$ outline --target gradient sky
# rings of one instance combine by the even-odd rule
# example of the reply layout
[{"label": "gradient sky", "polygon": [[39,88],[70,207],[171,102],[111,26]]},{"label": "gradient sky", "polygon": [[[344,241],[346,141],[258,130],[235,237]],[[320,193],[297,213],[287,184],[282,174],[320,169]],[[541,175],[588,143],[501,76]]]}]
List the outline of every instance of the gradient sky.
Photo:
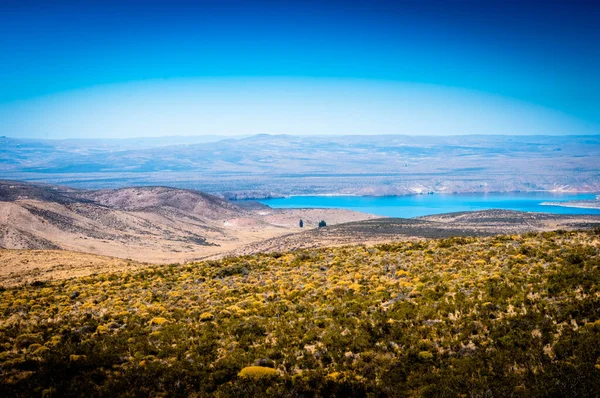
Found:
[{"label": "gradient sky", "polygon": [[19,137],[106,137],[214,134],[289,133],[302,134],[488,134],[577,134],[600,133],[600,2],[562,1],[248,1],[51,1],[3,0],[0,4],[0,135]]}]

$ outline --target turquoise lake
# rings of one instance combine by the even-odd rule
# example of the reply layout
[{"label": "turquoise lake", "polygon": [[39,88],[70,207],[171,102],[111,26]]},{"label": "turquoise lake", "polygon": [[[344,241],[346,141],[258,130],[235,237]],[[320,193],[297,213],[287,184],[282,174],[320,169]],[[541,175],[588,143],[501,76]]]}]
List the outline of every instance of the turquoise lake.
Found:
[{"label": "turquoise lake", "polygon": [[339,208],[374,214],[383,216],[409,218],[442,213],[491,209],[499,209],[534,212],[542,212],[560,214],[600,214],[600,209],[588,209],[541,205],[542,202],[553,202],[577,200],[590,200],[595,198],[596,194],[556,194],[544,192],[537,193],[450,194],[416,195],[391,197],[347,196],[294,196],[286,198],[281,198],[260,200],[260,202],[274,208]]}]

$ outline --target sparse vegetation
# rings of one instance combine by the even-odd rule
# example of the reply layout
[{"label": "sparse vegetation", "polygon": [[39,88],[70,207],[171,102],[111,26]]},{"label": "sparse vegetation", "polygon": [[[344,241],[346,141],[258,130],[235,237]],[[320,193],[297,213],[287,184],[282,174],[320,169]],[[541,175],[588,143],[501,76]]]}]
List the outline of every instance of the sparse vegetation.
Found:
[{"label": "sparse vegetation", "polygon": [[320,396],[598,396],[600,382],[600,240],[591,232],[554,232],[479,238],[467,237],[367,246],[356,246],[259,255],[82,277],[63,281],[7,288],[0,291],[0,396],[8,396]]}]

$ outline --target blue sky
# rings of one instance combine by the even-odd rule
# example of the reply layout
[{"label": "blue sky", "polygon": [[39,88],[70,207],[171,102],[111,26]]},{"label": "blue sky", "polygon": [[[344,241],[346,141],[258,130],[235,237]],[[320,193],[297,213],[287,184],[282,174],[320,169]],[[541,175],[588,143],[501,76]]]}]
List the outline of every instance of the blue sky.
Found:
[{"label": "blue sky", "polygon": [[348,133],[455,134],[465,133],[556,134],[600,133],[600,38],[598,2],[560,1],[305,1],[93,1],[53,2],[3,0],[0,5],[0,134],[21,137],[102,137],[167,135],[277,133],[338,134]]}]

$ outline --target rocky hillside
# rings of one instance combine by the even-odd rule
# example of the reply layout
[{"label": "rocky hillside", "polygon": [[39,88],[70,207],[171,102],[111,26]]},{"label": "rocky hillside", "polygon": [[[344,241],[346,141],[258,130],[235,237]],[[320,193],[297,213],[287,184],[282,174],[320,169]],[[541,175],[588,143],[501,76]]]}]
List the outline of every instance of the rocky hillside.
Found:
[{"label": "rocky hillside", "polygon": [[82,199],[86,199],[98,204],[115,209],[130,211],[152,211],[158,209],[170,208],[210,219],[222,219],[239,216],[245,213],[241,208],[224,199],[197,191],[171,188],[167,187],[133,187],[113,190],[87,191],[79,192],[75,196]]}]

